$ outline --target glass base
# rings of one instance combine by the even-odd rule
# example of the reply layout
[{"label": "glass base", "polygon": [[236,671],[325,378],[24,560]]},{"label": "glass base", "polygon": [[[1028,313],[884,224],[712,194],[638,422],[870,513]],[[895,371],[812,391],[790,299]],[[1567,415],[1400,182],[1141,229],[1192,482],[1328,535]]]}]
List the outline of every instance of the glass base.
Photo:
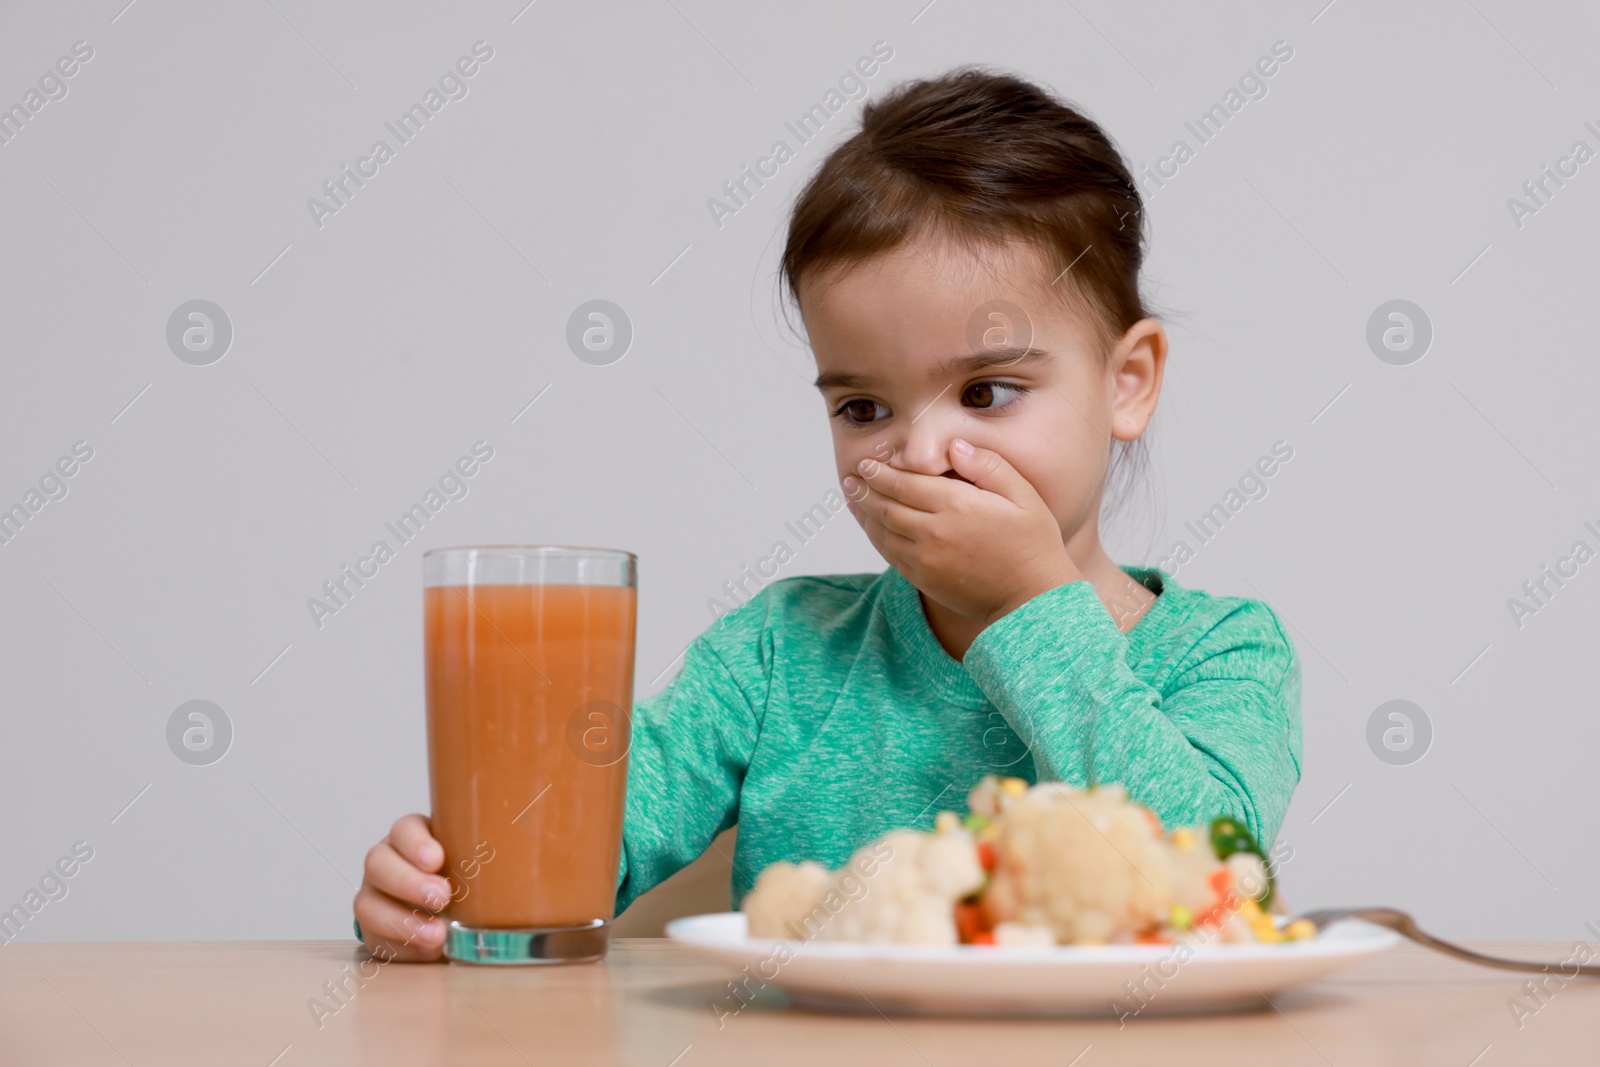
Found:
[{"label": "glass base", "polygon": [[466,963],[512,965],[595,962],[605,959],[609,942],[609,922],[596,918],[587,924],[568,926],[489,929],[468,927],[454,920],[448,923],[443,953],[447,959]]}]

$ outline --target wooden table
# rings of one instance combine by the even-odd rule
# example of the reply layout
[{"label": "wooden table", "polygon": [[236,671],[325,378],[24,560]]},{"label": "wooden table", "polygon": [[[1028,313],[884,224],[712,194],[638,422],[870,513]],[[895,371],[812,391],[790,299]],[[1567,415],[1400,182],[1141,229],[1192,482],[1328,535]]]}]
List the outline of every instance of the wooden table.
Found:
[{"label": "wooden table", "polygon": [[[10,944],[0,948],[0,1065],[30,1067],[34,1064],[291,1067],[319,1064],[457,1064],[475,1067],[616,1064],[658,1067],[885,1064],[1040,1064],[1098,1067],[1111,1064],[1326,1065],[1412,1064],[1485,1067],[1522,1063],[1600,1063],[1600,980],[1571,980],[1518,1026],[1507,1002],[1518,995],[1531,1008],[1518,975],[1469,966],[1406,945],[1243,1016],[1157,1019],[1050,1021],[926,1019],[812,1014],[787,1007],[781,994],[768,989],[740,1013],[717,1018],[730,974],[659,938],[618,939],[606,964],[511,968],[367,963],[364,987],[350,977],[365,958],[353,941]],[[1570,945],[1502,944],[1482,948],[1552,961],[1567,956]],[[343,978],[346,991],[336,1001],[327,992]]]}]

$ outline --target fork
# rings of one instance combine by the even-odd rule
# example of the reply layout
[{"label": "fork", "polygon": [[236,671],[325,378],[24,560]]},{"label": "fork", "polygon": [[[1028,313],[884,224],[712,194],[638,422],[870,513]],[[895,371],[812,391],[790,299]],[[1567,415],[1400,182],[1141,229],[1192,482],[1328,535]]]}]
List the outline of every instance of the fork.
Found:
[{"label": "fork", "polygon": [[1423,932],[1409,913],[1389,907],[1352,907],[1314,910],[1300,916],[1315,925],[1319,933],[1328,926],[1345,919],[1359,919],[1394,931],[1413,941],[1439,952],[1476,964],[1500,969],[1541,973],[1551,971],[1563,977],[1584,975],[1600,977],[1600,964],[1552,964],[1513,960],[1480,953]]}]

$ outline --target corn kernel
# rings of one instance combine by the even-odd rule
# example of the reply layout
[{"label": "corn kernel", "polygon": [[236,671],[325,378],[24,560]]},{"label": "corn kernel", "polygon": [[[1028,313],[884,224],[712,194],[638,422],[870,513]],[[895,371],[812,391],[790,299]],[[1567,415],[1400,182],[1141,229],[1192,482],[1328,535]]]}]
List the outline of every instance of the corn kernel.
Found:
[{"label": "corn kernel", "polygon": [[1316,936],[1316,928],[1314,923],[1306,919],[1297,919],[1287,925],[1283,933],[1291,940],[1310,940]]},{"label": "corn kernel", "polygon": [[1023,779],[1016,777],[1007,777],[1001,781],[1001,788],[1004,793],[1013,797],[1020,797],[1027,791],[1027,784]]},{"label": "corn kernel", "polygon": [[1186,827],[1175,829],[1171,835],[1171,844],[1181,851],[1190,851],[1195,845],[1195,836],[1192,830]]},{"label": "corn kernel", "polygon": [[935,831],[939,833],[945,833],[955,830],[960,824],[959,817],[952,811],[941,811],[936,814]]},{"label": "corn kernel", "polygon": [[1193,912],[1185,906],[1176,904],[1171,907],[1169,914],[1169,925],[1178,930],[1189,930],[1193,924]]}]

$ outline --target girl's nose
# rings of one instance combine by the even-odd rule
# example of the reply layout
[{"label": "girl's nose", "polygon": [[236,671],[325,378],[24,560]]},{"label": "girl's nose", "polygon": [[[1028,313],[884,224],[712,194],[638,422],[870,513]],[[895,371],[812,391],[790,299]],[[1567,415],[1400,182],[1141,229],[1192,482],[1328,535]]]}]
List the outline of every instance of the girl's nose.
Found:
[{"label": "girl's nose", "polygon": [[930,475],[939,475],[950,469],[948,450],[953,431],[941,428],[937,403],[927,408],[907,429],[894,463],[902,468]]}]

